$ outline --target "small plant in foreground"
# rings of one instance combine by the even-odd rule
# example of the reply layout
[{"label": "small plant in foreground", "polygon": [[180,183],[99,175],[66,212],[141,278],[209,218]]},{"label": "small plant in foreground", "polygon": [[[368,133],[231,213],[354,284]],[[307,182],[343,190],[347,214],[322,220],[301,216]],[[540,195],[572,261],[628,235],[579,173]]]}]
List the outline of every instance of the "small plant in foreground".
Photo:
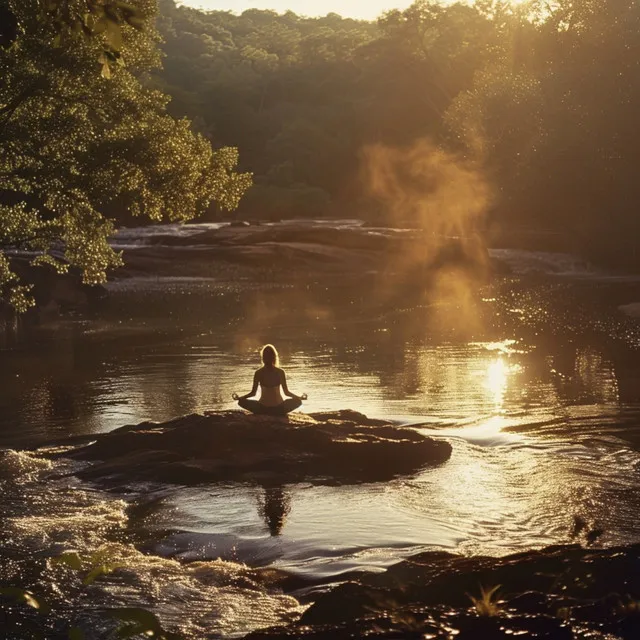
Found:
[{"label": "small plant in foreground", "polygon": [[117,620],[122,624],[117,631],[115,637],[119,639],[132,638],[142,636],[146,638],[152,638],[156,640],[183,640],[182,636],[167,631],[163,629],[159,620],[153,613],[141,608],[119,608],[106,611],[108,615]]},{"label": "small plant in foreground", "polygon": [[480,597],[477,598],[467,593],[475,608],[478,615],[484,617],[493,617],[499,615],[501,609],[495,596],[501,585],[497,585],[489,589],[488,589],[480,585]]}]

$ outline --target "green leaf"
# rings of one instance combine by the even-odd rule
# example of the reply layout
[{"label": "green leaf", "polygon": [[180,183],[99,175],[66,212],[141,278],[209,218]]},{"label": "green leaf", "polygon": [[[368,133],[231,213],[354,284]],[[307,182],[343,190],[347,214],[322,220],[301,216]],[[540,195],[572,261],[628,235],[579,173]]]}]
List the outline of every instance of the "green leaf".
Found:
[{"label": "green leaf", "polygon": [[114,4],[123,14],[127,20],[132,17],[136,16],[141,17],[141,13],[139,9],[133,5],[129,3],[116,0]]},{"label": "green leaf", "polygon": [[153,613],[141,608],[122,608],[110,611],[113,618],[125,623],[117,632],[117,638],[129,638],[143,634],[152,637],[160,638],[165,635],[159,620]]},{"label": "green leaf", "polygon": [[69,270],[69,265],[55,258],[49,254],[45,253],[35,257],[35,258],[30,261],[31,266],[48,266],[54,269],[59,274],[66,274]]},{"label": "green leaf", "polygon": [[63,564],[75,570],[82,570],[82,563],[81,559],[79,555],[76,551],[70,551],[62,553],[60,556],[55,557],[51,559],[52,565]]},{"label": "green leaf", "polygon": [[37,597],[31,591],[16,587],[0,587],[0,596],[4,596],[12,599],[18,602],[23,603],[45,614],[50,608],[46,601]]},{"label": "green leaf", "polygon": [[106,79],[111,79],[112,76],[110,67],[110,63],[107,56],[104,51],[99,57],[98,61],[101,65],[101,76]]},{"label": "green leaf", "polygon": [[113,563],[111,564],[101,564],[93,568],[85,577],[83,581],[83,585],[91,585],[98,578],[103,575],[106,575],[110,573],[123,566],[122,564]]},{"label": "green leaf", "polygon": [[107,30],[108,26],[108,22],[106,18],[102,17],[93,22],[92,31],[94,35],[98,35],[103,33]]},{"label": "green leaf", "polygon": [[68,639],[71,640],[84,640],[85,638],[83,631],[80,628],[76,627],[72,627],[68,632]]},{"label": "green leaf", "polygon": [[133,16],[128,18],[127,19],[127,23],[132,27],[138,30],[143,30],[144,28],[145,22],[143,18]]},{"label": "green leaf", "polygon": [[107,22],[106,39],[111,48],[115,51],[119,51],[122,47],[123,42],[122,38],[122,34],[120,25],[111,19],[108,19]]}]

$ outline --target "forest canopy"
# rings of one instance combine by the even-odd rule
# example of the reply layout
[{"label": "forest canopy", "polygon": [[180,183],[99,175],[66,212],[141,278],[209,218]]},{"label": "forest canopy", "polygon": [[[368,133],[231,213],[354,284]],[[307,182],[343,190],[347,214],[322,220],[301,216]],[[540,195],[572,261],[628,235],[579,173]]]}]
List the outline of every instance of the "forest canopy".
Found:
[{"label": "forest canopy", "polygon": [[373,23],[342,18],[334,13],[318,19],[251,9],[239,15],[221,11],[204,12],[162,0],[158,27],[163,39],[164,66],[155,81],[172,99],[169,108],[174,115],[190,117],[207,137],[239,148],[241,168],[255,173],[255,183],[241,204],[240,215],[278,218],[295,216],[346,215],[378,220],[382,212],[364,194],[361,179],[361,150],[377,142],[403,149],[424,138],[479,168],[493,187],[495,196],[489,224],[503,236],[513,229],[537,229],[561,236],[569,249],[580,249],[597,258],[634,261],[640,224],[635,211],[640,194],[640,181],[636,180],[640,132],[635,122],[640,103],[640,3],[623,0],[561,0],[512,3],[495,0],[479,0],[473,4],[443,4],[420,0],[404,11],[390,10]]}]

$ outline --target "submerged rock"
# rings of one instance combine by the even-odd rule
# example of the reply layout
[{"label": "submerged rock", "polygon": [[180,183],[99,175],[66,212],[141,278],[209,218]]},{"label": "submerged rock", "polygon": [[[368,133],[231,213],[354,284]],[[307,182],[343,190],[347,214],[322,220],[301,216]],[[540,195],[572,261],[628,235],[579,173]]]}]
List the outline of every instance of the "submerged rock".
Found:
[{"label": "submerged rock", "polygon": [[381,420],[374,420],[354,411],[329,412],[307,415],[298,413],[283,417],[256,416],[240,411],[222,411],[205,415],[189,415],[163,423],[146,422],[133,426],[127,426],[97,437],[96,441],[64,455],[97,462],[77,474],[81,477],[114,481],[141,479],[188,484],[217,481],[245,481],[276,484],[306,481],[327,484],[385,481],[397,476],[415,473],[425,465],[445,462],[451,455],[451,446],[448,442],[427,437],[410,428],[403,428]]},{"label": "submerged rock", "polygon": [[246,640],[272,640],[276,638],[412,638],[471,640],[491,640],[517,637],[552,640],[628,640],[640,638],[640,545],[600,550],[587,550],[576,545],[551,547],[500,558],[459,556],[440,552],[421,553],[392,567],[382,574],[368,575],[343,584],[321,597],[292,625],[254,632]]}]

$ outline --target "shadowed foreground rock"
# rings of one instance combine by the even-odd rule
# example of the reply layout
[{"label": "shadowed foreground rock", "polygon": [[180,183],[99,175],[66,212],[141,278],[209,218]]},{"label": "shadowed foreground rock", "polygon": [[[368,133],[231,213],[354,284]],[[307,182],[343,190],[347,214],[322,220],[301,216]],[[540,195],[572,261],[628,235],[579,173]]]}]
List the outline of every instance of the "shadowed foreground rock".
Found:
[{"label": "shadowed foreground rock", "polygon": [[423,465],[443,463],[450,457],[451,447],[449,443],[424,436],[409,428],[403,428],[350,411],[306,415],[293,413],[284,418],[251,415],[240,411],[225,411],[206,415],[189,415],[164,423],[144,423],[134,426],[126,426],[98,437],[97,441],[64,455],[80,459],[100,461],[79,473],[81,477],[119,482],[133,478],[187,484],[217,481],[245,481],[265,483],[288,483],[306,481],[327,484],[382,481],[401,475],[416,473]]},{"label": "shadowed foreground rock", "polygon": [[[360,638],[419,638],[469,640],[500,640],[517,637],[543,640],[637,640],[640,636],[640,546],[591,551],[577,546],[560,546],[499,558],[455,556],[447,553],[423,553],[391,567],[385,573],[362,577],[359,582],[347,582],[319,598],[295,624],[251,633],[245,640],[272,640],[279,638],[337,639]],[[479,616],[469,596],[480,597],[481,587],[487,590],[499,586],[492,616]]]}]

